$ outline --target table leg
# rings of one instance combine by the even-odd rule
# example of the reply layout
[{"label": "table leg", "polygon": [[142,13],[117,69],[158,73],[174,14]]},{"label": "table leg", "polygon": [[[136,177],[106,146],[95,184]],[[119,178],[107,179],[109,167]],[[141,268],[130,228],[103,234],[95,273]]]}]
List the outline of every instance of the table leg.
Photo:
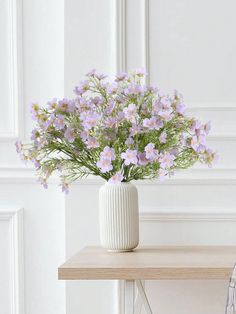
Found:
[{"label": "table leg", "polygon": [[134,314],[134,307],[135,289],[135,281],[133,280],[126,280],[125,283],[125,314]]},{"label": "table leg", "polygon": [[[142,312],[142,304],[143,306],[142,301],[140,295],[137,288],[137,285],[134,286],[136,286],[135,297],[135,314],[141,314]],[[143,288],[144,286],[144,282],[142,282]]]},{"label": "table leg", "polygon": [[141,280],[137,280],[135,281],[138,291],[138,292],[140,296],[145,310],[147,314],[152,314],[152,311],[149,303],[144,289],[142,284]]}]

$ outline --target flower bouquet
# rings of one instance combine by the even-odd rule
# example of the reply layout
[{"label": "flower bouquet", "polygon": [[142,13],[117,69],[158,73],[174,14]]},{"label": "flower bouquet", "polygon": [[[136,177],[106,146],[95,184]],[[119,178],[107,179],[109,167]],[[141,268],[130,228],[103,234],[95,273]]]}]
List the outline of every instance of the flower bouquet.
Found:
[{"label": "flower bouquet", "polygon": [[[206,138],[210,129],[210,123],[203,124],[198,120],[185,114],[186,108],[182,95],[176,91],[171,95],[167,95],[157,88],[142,84],[145,74],[144,70],[137,70],[130,73],[119,73],[113,82],[108,82],[105,75],[92,70],[86,76],[86,80],[82,81],[74,90],[75,94],[74,99],[50,100],[44,108],[35,103],[31,105],[32,118],[36,121],[36,125],[32,132],[30,143],[24,144],[18,140],[16,144],[17,150],[23,160],[29,160],[34,163],[40,181],[47,189],[47,180],[56,170],[59,174],[62,188],[67,194],[69,184],[78,179],[84,178],[90,175],[98,176],[107,181],[106,190],[125,189],[118,193],[129,193],[127,186],[137,189],[128,182],[136,180],[155,179],[162,180],[169,176],[174,174],[175,170],[188,168],[198,161],[210,165],[216,158],[216,153],[206,146]],[[113,206],[117,216],[119,206],[125,208],[124,204],[116,205],[112,199],[107,197],[107,192],[103,191],[104,195],[101,206],[106,207],[111,211]],[[127,211],[136,213],[137,201],[132,205],[135,194],[128,203]],[[114,245],[108,248],[117,249]],[[135,213],[130,219],[134,220]],[[135,246],[136,239],[131,246]],[[109,204],[104,205],[105,200]]]}]

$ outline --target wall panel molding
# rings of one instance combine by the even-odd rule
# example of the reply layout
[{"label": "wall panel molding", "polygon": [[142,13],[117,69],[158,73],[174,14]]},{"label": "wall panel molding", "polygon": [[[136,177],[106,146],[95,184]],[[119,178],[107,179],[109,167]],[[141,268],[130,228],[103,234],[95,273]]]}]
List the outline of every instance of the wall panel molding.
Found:
[{"label": "wall panel molding", "polygon": [[24,309],[24,268],[23,245],[23,209],[16,209],[11,210],[7,209],[0,209],[0,221],[8,221],[10,225],[10,260],[11,276],[10,280],[11,308],[11,314],[25,314]]},{"label": "wall panel molding", "polygon": [[12,128],[8,131],[0,133],[0,141],[6,142],[11,141],[17,138],[18,136],[23,134],[22,126],[23,110],[23,76],[22,41],[22,0],[7,0],[8,10],[8,17],[9,41],[8,39],[10,65],[9,74],[10,79],[9,84],[9,107],[12,108],[13,115]]},{"label": "wall panel molding", "polygon": [[127,63],[126,56],[126,0],[116,0],[116,71],[119,72],[126,71],[126,61]]},{"label": "wall panel molding", "polygon": [[140,218],[140,222],[173,222],[171,221],[178,222],[215,222],[236,222],[236,212],[221,210],[223,211],[216,210],[209,212],[204,212],[194,209],[189,208],[189,211],[176,211],[174,212],[170,210],[161,211],[153,208],[152,211],[141,211],[139,216]]},{"label": "wall panel molding", "polygon": [[[139,186],[154,185],[213,185],[236,185],[236,168],[194,168],[192,169],[184,170],[176,173],[173,177],[162,182],[155,180],[150,180],[136,181],[135,184]],[[34,168],[31,167],[21,166],[0,165],[0,183],[30,183],[39,184],[36,177]],[[87,179],[79,180],[73,183],[75,185],[99,185],[103,184],[103,180],[99,178],[90,176]],[[59,184],[59,179],[57,175],[53,175],[49,180],[49,184]]]},{"label": "wall panel molding", "polygon": [[149,0],[143,0],[144,2],[144,39],[145,45],[144,49],[145,61],[145,66],[147,74],[146,79],[146,84],[149,85],[150,85],[150,49],[149,30],[149,22],[150,24],[149,17]]}]

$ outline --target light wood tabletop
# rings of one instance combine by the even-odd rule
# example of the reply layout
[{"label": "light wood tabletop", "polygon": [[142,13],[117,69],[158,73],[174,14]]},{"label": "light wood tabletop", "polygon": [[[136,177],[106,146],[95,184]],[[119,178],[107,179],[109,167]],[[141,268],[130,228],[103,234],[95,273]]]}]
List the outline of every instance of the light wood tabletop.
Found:
[{"label": "light wood tabletop", "polygon": [[229,279],[234,265],[236,261],[236,246],[160,246],[158,247],[139,247],[132,252],[124,253],[111,253],[99,247],[86,247],[62,265],[58,270],[58,277],[62,280],[82,280],[86,279],[97,280],[111,280],[115,279],[122,280],[175,280],[198,279]]}]

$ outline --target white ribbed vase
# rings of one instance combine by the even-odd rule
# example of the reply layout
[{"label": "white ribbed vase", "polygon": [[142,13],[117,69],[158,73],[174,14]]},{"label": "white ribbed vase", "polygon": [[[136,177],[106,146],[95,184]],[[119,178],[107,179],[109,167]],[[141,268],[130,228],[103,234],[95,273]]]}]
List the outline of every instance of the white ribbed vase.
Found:
[{"label": "white ribbed vase", "polygon": [[112,184],[106,183],[100,188],[99,195],[99,205],[100,227],[100,235],[101,245],[109,251],[116,251],[120,252],[125,251],[130,251],[138,245],[139,239],[139,221],[138,198],[137,188],[130,183],[124,183]]}]

